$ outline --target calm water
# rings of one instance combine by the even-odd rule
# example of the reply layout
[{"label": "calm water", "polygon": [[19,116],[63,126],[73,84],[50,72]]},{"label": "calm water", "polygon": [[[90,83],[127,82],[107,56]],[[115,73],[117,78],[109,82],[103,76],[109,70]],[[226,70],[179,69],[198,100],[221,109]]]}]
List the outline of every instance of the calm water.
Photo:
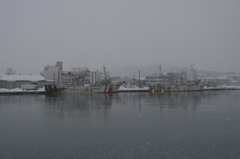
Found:
[{"label": "calm water", "polygon": [[127,159],[157,159],[161,158],[174,159],[191,159],[195,158],[204,159],[211,158],[224,159],[228,158],[235,159],[240,159],[240,91],[210,91],[208,92],[176,93],[153,94],[149,93],[128,93],[106,94],[82,95],[64,95],[56,97],[48,97],[44,95],[22,95],[0,96],[0,158],[27,159],[81,158],[86,159],[90,158]]}]

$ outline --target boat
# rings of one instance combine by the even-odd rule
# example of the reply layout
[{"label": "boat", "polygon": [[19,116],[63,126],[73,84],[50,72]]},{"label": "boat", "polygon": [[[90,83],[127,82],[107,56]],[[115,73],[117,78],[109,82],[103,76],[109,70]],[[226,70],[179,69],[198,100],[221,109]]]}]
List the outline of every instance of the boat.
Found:
[{"label": "boat", "polygon": [[[109,77],[107,77],[106,68],[104,65],[104,78],[98,81],[93,84],[90,84],[88,78],[87,80],[87,75],[82,77],[81,78],[81,82],[70,84],[72,85],[67,85],[63,87],[58,87],[54,85],[52,86],[46,86],[45,88],[47,93],[49,94],[68,93],[73,94],[92,93],[114,93],[119,92],[119,89],[123,82],[119,81],[111,81]],[[73,76],[70,77],[74,78]],[[77,81],[77,78],[76,80],[73,81]],[[69,72],[68,74],[70,75]]]},{"label": "boat", "polygon": [[189,83],[185,84],[187,83],[174,84],[169,86],[163,87],[163,91],[168,92],[182,92],[197,91],[201,91],[205,90],[203,89],[205,85],[203,82],[202,84],[200,80],[198,81],[194,81],[193,83],[193,81]]},{"label": "boat", "polygon": [[155,82],[154,85],[150,85],[149,88],[150,91],[155,92],[178,92],[200,91],[205,91],[204,87],[208,84],[207,83],[206,81],[201,81],[201,80],[197,78],[196,71],[192,66],[193,78],[189,79],[186,72],[184,71],[181,73],[175,73],[171,72],[166,74],[168,75],[164,75],[160,74],[158,78],[157,75],[154,79],[154,77],[150,77],[151,80]]},{"label": "boat", "polygon": [[56,95],[61,93],[64,92],[65,88],[63,87],[58,87],[54,84],[48,84],[46,85],[45,86],[45,91],[47,95]]},{"label": "boat", "polygon": [[145,86],[141,87],[139,87],[135,85],[131,84],[127,82],[126,82],[120,86],[119,91],[122,92],[148,92],[149,90],[149,88]]},{"label": "boat", "polygon": [[67,87],[64,91],[66,93],[114,93],[119,92],[119,89],[122,84],[121,82],[117,82],[115,83],[110,80],[106,80],[108,81],[103,81],[100,83],[96,83],[92,85],[80,85],[71,87]]}]

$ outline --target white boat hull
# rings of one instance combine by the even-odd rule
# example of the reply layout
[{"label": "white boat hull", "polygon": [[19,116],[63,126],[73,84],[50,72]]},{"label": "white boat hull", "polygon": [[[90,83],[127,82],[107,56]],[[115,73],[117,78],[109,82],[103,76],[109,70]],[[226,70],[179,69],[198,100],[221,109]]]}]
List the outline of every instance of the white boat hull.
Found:
[{"label": "white boat hull", "polygon": [[114,93],[119,92],[119,87],[121,86],[120,82],[119,84],[111,84],[107,85],[95,86],[96,87],[90,86],[82,86],[70,87],[65,89],[65,93],[72,93],[76,94],[85,93]]},{"label": "white boat hull", "polygon": [[181,86],[177,85],[174,85],[170,86],[157,86],[149,87],[150,92],[151,91],[158,92],[164,91],[165,92],[183,92],[198,91],[204,91],[203,86],[201,85],[179,85]]},{"label": "white boat hull", "polygon": [[203,91],[204,90],[202,86],[200,85],[195,85],[191,86],[187,85],[182,85],[180,86],[176,86],[166,87],[164,90],[164,91],[169,92],[178,92],[178,91],[183,92],[186,91],[184,92],[193,91]]}]

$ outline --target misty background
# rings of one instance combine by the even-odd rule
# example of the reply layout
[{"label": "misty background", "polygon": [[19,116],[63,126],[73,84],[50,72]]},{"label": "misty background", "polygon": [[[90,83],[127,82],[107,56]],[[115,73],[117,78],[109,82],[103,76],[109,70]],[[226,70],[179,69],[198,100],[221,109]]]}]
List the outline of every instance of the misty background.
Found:
[{"label": "misty background", "polygon": [[195,1],[189,0],[153,0],[149,1],[143,0],[119,1],[108,0],[100,1],[78,0],[21,0],[17,1],[11,0],[0,0],[0,74],[4,74],[7,68],[12,68],[22,74],[38,74],[43,70],[46,65],[55,65],[56,61],[62,61],[64,70],[71,70],[71,67],[87,67],[92,70],[101,70],[103,65],[106,65],[108,69],[126,68],[132,66],[166,65],[170,66],[189,67],[192,62],[197,70],[222,71],[229,71],[240,72],[240,0],[199,0]]}]

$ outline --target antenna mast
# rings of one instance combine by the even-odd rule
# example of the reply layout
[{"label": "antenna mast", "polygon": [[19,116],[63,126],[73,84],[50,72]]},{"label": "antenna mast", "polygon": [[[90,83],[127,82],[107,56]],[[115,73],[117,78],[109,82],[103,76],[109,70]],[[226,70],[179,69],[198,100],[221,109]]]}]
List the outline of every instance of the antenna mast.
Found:
[{"label": "antenna mast", "polygon": [[105,76],[107,76],[106,73],[106,67],[107,66],[103,65],[104,75],[104,79],[108,78]]},{"label": "antenna mast", "polygon": [[159,67],[159,78],[161,75],[161,64]]}]

